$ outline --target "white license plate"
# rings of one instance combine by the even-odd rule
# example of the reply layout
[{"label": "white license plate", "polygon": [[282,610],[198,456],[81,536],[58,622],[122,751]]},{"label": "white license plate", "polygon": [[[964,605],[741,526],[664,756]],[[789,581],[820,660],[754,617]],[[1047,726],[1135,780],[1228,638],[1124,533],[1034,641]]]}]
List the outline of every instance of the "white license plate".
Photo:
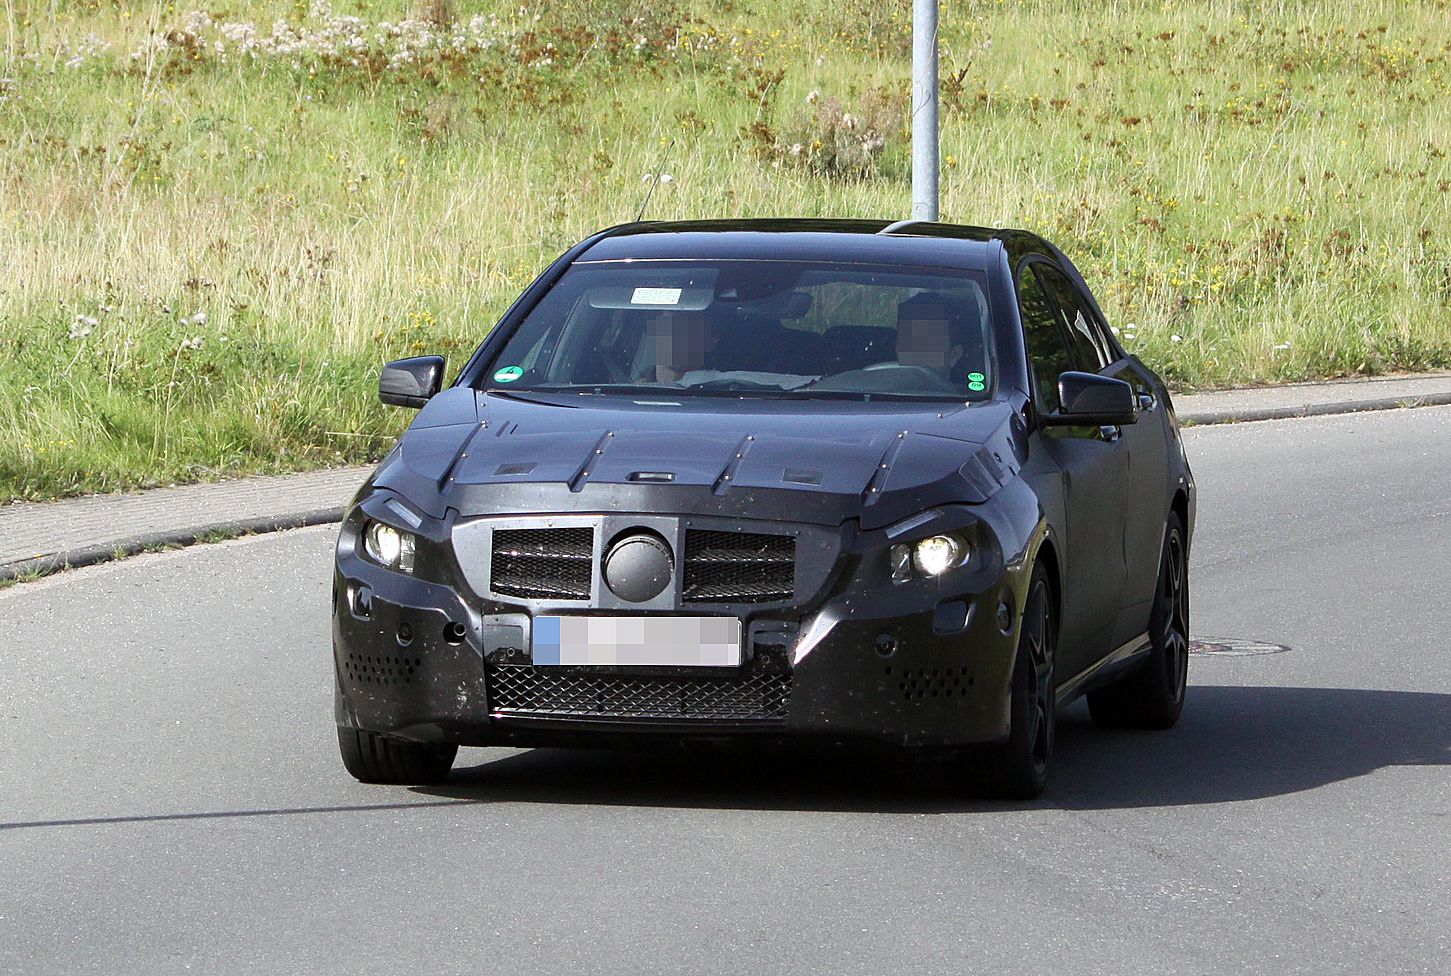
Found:
[{"label": "white license plate", "polygon": [[576,665],[724,667],[740,665],[742,655],[741,620],[731,617],[631,616],[578,616],[536,616],[533,621],[532,656],[535,666]]}]

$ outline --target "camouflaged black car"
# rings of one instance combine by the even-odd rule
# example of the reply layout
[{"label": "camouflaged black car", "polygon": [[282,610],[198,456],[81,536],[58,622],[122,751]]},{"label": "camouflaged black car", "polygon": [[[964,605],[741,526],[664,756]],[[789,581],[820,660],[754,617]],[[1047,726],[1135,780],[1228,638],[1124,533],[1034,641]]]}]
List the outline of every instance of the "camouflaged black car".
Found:
[{"label": "camouflaged black car", "polygon": [[337,546],[333,616],[337,725],[345,767],[365,782],[428,782],[446,777],[459,746],[618,745],[662,738],[871,740],[954,756],[966,789],[1017,798],[1039,794],[1051,761],[1055,708],[1082,694],[1102,724],[1166,728],[1180,715],[1187,677],[1188,555],[1196,497],[1169,396],[1158,376],[1122,348],[1078,272],[1060,251],[1034,234],[932,223],[798,220],[630,224],[598,233],[566,252],[514,303],[446,390],[443,359],[427,356],[388,364],[380,382],[384,402],[423,409],[351,503]]}]

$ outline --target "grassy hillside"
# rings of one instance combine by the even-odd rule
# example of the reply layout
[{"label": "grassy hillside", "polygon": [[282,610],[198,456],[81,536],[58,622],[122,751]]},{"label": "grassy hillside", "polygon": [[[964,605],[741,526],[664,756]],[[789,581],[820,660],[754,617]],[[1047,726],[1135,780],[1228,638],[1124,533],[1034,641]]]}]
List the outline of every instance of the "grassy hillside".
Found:
[{"label": "grassy hillside", "polygon": [[[907,109],[910,3],[905,0],[576,0],[489,2],[342,0],[328,4],[217,0],[199,14],[171,4],[6,0],[0,100],[0,501],[333,463],[376,455],[407,418],[375,405],[375,370],[383,360],[428,350],[462,359],[519,289],[562,249],[596,228],[631,218],[652,178],[660,181],[650,208],[654,218],[793,215],[904,216],[909,204]],[[1087,274],[1127,344],[1183,387],[1451,367],[1451,12],[1444,1],[1282,0],[1250,18],[1240,2],[945,2],[943,6],[944,219],[1035,228],[1061,244]]]}]

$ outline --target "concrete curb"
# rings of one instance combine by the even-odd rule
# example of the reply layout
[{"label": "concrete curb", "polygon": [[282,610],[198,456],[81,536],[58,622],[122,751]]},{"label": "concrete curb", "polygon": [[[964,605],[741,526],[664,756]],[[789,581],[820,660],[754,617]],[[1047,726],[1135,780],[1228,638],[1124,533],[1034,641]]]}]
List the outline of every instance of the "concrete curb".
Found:
[{"label": "concrete curb", "polygon": [[0,566],[0,583],[30,578],[38,578],[63,571],[102,563],[135,555],[158,548],[179,548],[196,544],[208,536],[221,533],[230,537],[261,534],[341,521],[344,509],[335,507],[252,519],[229,520],[128,537],[111,544],[89,546],[50,554]]},{"label": "concrete curb", "polygon": [[1198,411],[1181,413],[1178,418],[1183,426],[1200,426],[1269,420],[1292,419],[1382,410],[1446,405],[1451,404],[1451,391],[1413,396],[1370,398],[1359,400],[1287,406],[1202,409]]}]

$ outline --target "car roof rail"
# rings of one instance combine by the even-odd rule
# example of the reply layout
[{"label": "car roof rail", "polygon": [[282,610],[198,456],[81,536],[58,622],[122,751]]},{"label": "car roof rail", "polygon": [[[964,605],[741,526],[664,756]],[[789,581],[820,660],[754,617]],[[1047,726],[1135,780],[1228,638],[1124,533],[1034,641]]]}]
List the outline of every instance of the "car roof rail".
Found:
[{"label": "car roof rail", "polygon": [[936,223],[932,221],[914,218],[901,220],[892,223],[878,231],[877,234],[882,235],[895,234],[916,225]]}]

